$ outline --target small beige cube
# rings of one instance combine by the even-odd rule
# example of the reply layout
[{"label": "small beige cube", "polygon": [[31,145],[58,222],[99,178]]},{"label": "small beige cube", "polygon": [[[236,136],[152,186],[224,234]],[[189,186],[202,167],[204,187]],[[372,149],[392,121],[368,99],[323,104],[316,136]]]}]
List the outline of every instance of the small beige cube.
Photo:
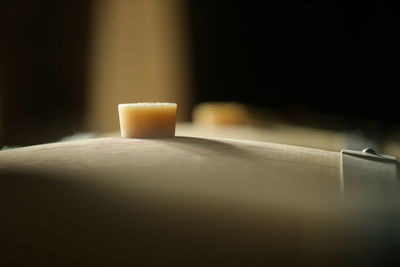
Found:
[{"label": "small beige cube", "polygon": [[176,115],[177,103],[136,103],[120,104],[118,105],[121,136],[127,138],[158,138],[175,137]]}]

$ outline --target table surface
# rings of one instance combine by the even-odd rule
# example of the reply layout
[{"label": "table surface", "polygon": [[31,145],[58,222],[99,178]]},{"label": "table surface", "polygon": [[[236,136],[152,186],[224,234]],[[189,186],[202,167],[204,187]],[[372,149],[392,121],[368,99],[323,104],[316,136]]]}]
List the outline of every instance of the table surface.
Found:
[{"label": "table surface", "polygon": [[13,261],[20,265],[39,262],[53,264],[61,259],[64,265],[93,264],[152,263],[156,265],[195,262],[202,266],[214,261],[232,266],[243,263],[263,266],[267,263],[305,264],[309,262],[332,263],[342,259],[335,256],[347,250],[360,259],[365,256],[364,247],[378,253],[382,245],[370,241],[380,233],[367,217],[362,220],[359,213],[348,213],[340,209],[339,153],[293,146],[236,140],[177,136],[165,139],[128,139],[113,137],[54,143],[14,149],[0,152],[0,226],[1,236],[10,245],[2,249],[4,257],[0,259],[9,266]]}]

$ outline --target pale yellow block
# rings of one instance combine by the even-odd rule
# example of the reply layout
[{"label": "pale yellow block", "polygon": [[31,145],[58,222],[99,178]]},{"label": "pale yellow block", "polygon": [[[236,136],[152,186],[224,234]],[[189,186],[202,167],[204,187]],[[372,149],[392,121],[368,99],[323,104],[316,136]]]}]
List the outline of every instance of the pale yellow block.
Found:
[{"label": "pale yellow block", "polygon": [[127,138],[152,138],[173,137],[175,136],[176,114],[177,104],[173,103],[130,103],[128,104],[120,104],[118,105],[121,136]]},{"label": "pale yellow block", "polygon": [[208,103],[203,103],[196,106],[193,112],[193,122],[197,124],[208,125],[238,125],[246,123],[248,119],[248,113],[246,108],[243,104],[232,102],[206,102]]}]

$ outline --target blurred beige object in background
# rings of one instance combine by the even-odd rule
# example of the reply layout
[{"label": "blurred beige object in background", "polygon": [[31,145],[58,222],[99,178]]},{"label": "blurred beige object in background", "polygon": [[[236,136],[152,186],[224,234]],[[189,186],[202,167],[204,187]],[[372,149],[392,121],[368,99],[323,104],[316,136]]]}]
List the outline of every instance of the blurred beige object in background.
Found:
[{"label": "blurred beige object in background", "polygon": [[247,122],[248,118],[248,114],[246,106],[242,104],[233,102],[208,102],[197,105],[193,111],[193,122],[197,124],[206,125],[234,125],[243,124]]},{"label": "blurred beige object in background", "polygon": [[186,119],[189,115],[190,100],[186,57],[187,49],[184,38],[185,25],[184,20],[183,0],[104,0],[94,2],[92,48],[90,64],[89,91],[87,125],[88,130],[100,132],[118,130],[118,113],[115,107],[118,103],[131,102],[175,102],[180,104],[180,112],[177,119]]},{"label": "blurred beige object in background", "polygon": [[121,134],[122,137],[131,138],[144,138],[173,137],[175,136],[176,114],[177,105],[174,103],[131,103],[129,104],[119,104],[118,107],[120,124]]}]

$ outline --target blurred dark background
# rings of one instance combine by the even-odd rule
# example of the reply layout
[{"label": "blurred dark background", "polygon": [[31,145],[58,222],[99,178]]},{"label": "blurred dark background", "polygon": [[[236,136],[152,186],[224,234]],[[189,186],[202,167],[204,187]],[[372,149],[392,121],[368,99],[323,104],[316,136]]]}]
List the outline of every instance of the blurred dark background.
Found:
[{"label": "blurred dark background", "polygon": [[374,119],[386,122],[399,122],[395,107],[397,102],[393,89],[399,88],[394,66],[394,54],[398,46],[396,31],[397,26],[395,8],[380,1],[366,4],[352,4],[347,1],[319,1],[313,5],[307,1],[296,1],[292,3],[272,1],[269,5],[262,1],[246,1],[232,2],[228,5],[220,1],[190,1],[190,21],[195,59],[195,88],[199,100],[208,100],[217,99],[244,101],[275,108],[301,107],[323,112],[330,112],[352,117]]},{"label": "blurred dark background", "polygon": [[195,57],[195,91],[198,100],[207,101],[215,99],[243,101],[283,111],[295,108],[337,114],[348,119],[370,119],[385,123],[398,123],[396,89],[400,87],[396,76],[394,55],[399,44],[395,33],[397,28],[395,8],[382,1],[352,4],[351,1],[319,1],[312,3],[305,1],[284,2],[280,1],[234,1],[227,4],[221,1],[190,1],[190,20],[193,49]]},{"label": "blurred dark background", "polygon": [[83,127],[82,115],[85,110],[86,101],[87,75],[88,57],[87,57],[90,15],[90,2],[86,0],[74,1],[62,0],[58,1],[42,0],[37,1],[27,0],[5,0],[0,3],[0,101],[0,127],[2,144],[13,145],[23,145],[47,142],[72,133]]},{"label": "blurred dark background", "polygon": [[[3,0],[0,4],[0,134],[2,145],[27,145],[53,141],[78,131],[115,131],[114,115],[115,103],[149,100],[176,101],[184,106],[182,120],[190,119],[190,110],[195,104],[206,101],[237,101],[281,114],[292,122],[337,130],[371,129],[381,135],[391,132],[400,122],[397,112],[397,91],[399,84],[395,70],[398,43],[396,9],[388,2],[351,3],[347,1],[321,1],[314,3],[303,1],[271,3],[263,1],[221,1],[101,0],[57,1]],[[176,92],[168,88],[181,88]]]}]

